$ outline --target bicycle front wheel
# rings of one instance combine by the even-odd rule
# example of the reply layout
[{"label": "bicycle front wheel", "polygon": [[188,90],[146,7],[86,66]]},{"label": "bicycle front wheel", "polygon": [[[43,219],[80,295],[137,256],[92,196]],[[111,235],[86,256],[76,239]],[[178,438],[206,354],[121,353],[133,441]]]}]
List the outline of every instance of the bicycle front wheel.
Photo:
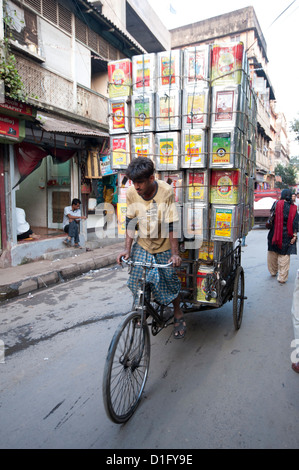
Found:
[{"label": "bicycle front wheel", "polygon": [[145,322],[141,327],[141,317],[138,312],[133,311],[125,318],[124,322],[120,324],[114,335],[109,348],[106,360],[103,379],[103,395],[104,403],[107,415],[114,423],[124,423],[132,416],[140,401],[145,385],[148,374],[150,358],[150,338],[148,325]]},{"label": "bicycle front wheel", "polygon": [[239,330],[241,326],[243,316],[244,300],[244,272],[242,267],[238,266],[236,273],[234,282],[233,299],[233,318],[235,330]]}]

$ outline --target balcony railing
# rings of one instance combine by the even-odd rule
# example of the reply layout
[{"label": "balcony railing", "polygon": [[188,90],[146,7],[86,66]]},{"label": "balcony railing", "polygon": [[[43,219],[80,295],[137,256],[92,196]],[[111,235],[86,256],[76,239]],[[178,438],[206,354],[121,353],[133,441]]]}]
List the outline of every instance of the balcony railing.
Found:
[{"label": "balcony railing", "polygon": [[70,81],[41,67],[40,65],[26,59],[22,56],[16,55],[18,71],[24,84],[25,90],[29,97],[38,100],[40,103],[45,104],[73,112],[74,112],[73,87],[72,81]]},{"label": "balcony railing", "polygon": [[260,149],[257,149],[256,156],[256,163],[257,167],[261,168],[268,172],[269,170],[270,172],[270,161],[268,157],[266,157]]},{"label": "balcony railing", "polygon": [[108,126],[108,100],[103,96],[93,91],[78,85],[76,89],[77,96],[74,96],[74,82],[64,78],[28,60],[22,56],[16,55],[18,71],[24,84],[25,90],[29,97],[37,100],[39,105],[47,107],[47,105],[67,111],[96,122],[105,126]]},{"label": "balcony railing", "polygon": [[81,86],[77,86],[77,114],[84,117],[91,119],[108,127],[108,99],[91,90],[85,88]]},{"label": "balcony railing", "polygon": [[263,128],[267,136],[271,137],[270,122],[270,116],[269,114],[264,107],[260,99],[257,99],[258,120],[259,123]]}]

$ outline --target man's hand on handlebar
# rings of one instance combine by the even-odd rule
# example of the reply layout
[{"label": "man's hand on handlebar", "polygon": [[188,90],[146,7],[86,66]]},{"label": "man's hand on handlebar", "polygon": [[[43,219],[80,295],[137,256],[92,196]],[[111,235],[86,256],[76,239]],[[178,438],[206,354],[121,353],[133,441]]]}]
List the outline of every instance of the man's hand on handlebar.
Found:
[{"label": "man's hand on handlebar", "polygon": [[[179,255],[172,255],[170,259],[169,258],[168,263],[172,263],[173,267],[177,267],[181,266],[181,263],[182,261]],[[130,257],[130,252],[128,251],[123,251],[125,252],[121,252],[117,257],[117,263],[120,265],[122,265],[122,259],[124,260],[128,260]]]},{"label": "man's hand on handlebar", "polygon": [[121,253],[117,256],[117,262],[120,266],[122,263],[121,258],[124,258],[125,260],[129,259],[130,255],[130,252],[127,250]]},{"label": "man's hand on handlebar", "polygon": [[179,255],[175,254],[176,255],[172,255],[168,262],[170,263],[171,262],[173,263],[173,267],[177,267],[181,266],[181,261],[182,263],[181,257]]}]

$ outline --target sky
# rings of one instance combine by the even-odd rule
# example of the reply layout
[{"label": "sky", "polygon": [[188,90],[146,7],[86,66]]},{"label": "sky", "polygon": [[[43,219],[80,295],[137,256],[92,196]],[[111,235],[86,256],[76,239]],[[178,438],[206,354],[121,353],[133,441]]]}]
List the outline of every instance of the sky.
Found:
[{"label": "sky", "polygon": [[[299,56],[298,52],[299,40],[299,0],[171,0],[147,0],[167,28],[171,29],[203,20],[249,6],[253,6],[267,44],[268,68],[268,75],[274,89],[276,100],[276,112],[283,112],[289,124],[295,119],[299,119]],[[299,143],[295,143],[295,135],[289,130],[291,156],[299,156]]]}]

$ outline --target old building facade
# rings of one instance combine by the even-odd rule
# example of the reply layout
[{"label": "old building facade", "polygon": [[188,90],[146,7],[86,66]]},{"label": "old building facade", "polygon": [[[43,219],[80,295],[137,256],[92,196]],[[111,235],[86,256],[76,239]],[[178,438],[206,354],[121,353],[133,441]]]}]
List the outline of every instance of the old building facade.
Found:
[{"label": "old building facade", "polygon": [[[12,134],[3,135],[0,143],[1,197],[1,237],[0,266],[16,265],[42,256],[63,246],[62,216],[64,207],[75,197],[82,199],[82,209],[86,216],[89,210],[87,193],[97,199],[111,176],[107,168],[101,172],[101,161],[108,156],[108,62],[131,57],[146,51],[145,46],[151,51],[169,47],[170,35],[150,8],[138,11],[138,2],[128,1],[45,0],[4,0],[2,23],[4,27],[2,34],[9,44],[9,55],[14,57],[17,71],[24,86],[23,90],[25,98],[19,100],[11,96],[6,81],[5,98],[0,105],[0,120],[14,122],[17,127]],[[25,210],[27,220],[33,230],[41,236],[40,240],[29,243],[17,241],[16,206]],[[81,223],[80,234],[81,243],[84,247],[89,241],[97,242],[103,227],[102,218],[91,214],[86,223]],[[92,167],[91,180],[86,180],[85,176],[88,159],[97,154],[98,169]],[[147,31],[143,37],[140,33],[144,27],[145,16],[147,21]],[[141,40],[141,44],[130,34],[130,30]]]},{"label": "old building facade", "polygon": [[[0,122],[3,130],[0,139],[0,243],[0,266],[15,265],[37,258],[62,246],[62,209],[75,197],[81,198],[83,212],[89,215],[87,223],[81,223],[81,242],[83,246],[89,243],[97,243],[99,234],[104,236],[102,218],[95,215],[89,206],[87,194],[98,203],[102,189],[110,184],[111,174],[101,164],[108,156],[108,62],[147,52],[158,52],[192,45],[242,41],[245,45],[251,66],[252,83],[258,96],[257,163],[256,183],[262,186],[274,186],[274,167],[280,157],[288,161],[288,141],[285,122],[275,112],[275,95],[267,71],[267,46],[253,8],[249,7],[174,30],[168,31],[146,1],[132,0],[75,0],[0,0],[0,10],[3,14],[0,23],[6,27],[0,34],[9,41],[10,54],[15,58],[16,68],[23,83],[26,99],[11,98],[6,87],[5,99],[0,103]],[[28,243],[17,243],[16,207],[24,208],[30,226],[42,235],[40,241]],[[98,168],[88,165],[93,155],[97,156]]]},{"label": "old building facade", "polygon": [[[179,48],[204,44],[243,42],[250,65],[251,81],[258,98],[257,155],[256,186],[260,188],[274,187],[275,181],[274,169],[277,162],[277,150],[280,144],[285,151],[284,160],[288,160],[287,134],[278,132],[279,122],[275,110],[275,93],[268,74],[268,68],[267,45],[253,7],[248,7],[219,16],[171,30],[171,38],[172,48]],[[280,142],[280,134],[285,140],[285,146]]]}]

